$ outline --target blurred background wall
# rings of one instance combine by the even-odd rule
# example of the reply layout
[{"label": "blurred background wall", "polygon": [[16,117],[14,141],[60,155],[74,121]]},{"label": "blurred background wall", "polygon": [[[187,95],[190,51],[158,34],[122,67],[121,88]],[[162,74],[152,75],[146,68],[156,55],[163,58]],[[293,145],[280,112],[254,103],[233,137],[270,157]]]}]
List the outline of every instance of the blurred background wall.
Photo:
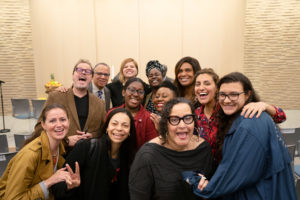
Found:
[{"label": "blurred background wall", "polygon": [[221,76],[233,71],[244,72],[253,82],[254,86],[263,100],[286,109],[300,109],[300,2],[296,0],[287,0],[283,1],[271,0],[267,1],[259,0],[228,0],[224,1],[216,0],[207,1],[203,0],[63,0],[0,0],[0,24],[1,30],[0,45],[0,79],[6,82],[3,86],[6,110],[10,112],[10,98],[23,97],[29,98],[46,97],[44,85],[50,80],[50,73],[54,74],[56,80],[69,87],[72,81],[71,73],[75,63],[81,58],[89,59],[94,65],[98,62],[105,62],[114,68],[114,76],[118,72],[122,60],[128,57],[134,58],[139,63],[139,77],[147,82],[145,74],[145,65],[149,60],[156,59],[168,66],[168,76],[174,77],[174,66],[179,59],[184,56],[191,56],[198,59],[202,68],[211,67]]}]

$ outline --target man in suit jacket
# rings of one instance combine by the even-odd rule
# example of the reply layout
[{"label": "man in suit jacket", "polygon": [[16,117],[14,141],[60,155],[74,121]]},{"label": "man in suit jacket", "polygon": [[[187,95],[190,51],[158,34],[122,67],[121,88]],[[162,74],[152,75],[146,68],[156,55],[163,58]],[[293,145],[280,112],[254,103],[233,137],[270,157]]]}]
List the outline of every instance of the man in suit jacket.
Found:
[{"label": "man in suit jacket", "polygon": [[106,86],[109,80],[110,74],[110,67],[105,63],[99,63],[95,65],[94,70],[94,76],[92,81],[89,86],[88,90],[96,96],[103,100],[105,102],[106,106],[106,110],[107,112],[110,108],[110,104],[111,100],[110,96],[110,92],[108,88],[106,88]]},{"label": "man in suit jacket", "polygon": [[[73,70],[73,87],[66,92],[54,91],[50,93],[44,107],[51,104],[56,103],[64,105],[68,111],[69,118],[70,122],[70,126],[64,144],[67,150],[74,146],[78,140],[82,139],[86,139],[100,134],[100,129],[103,124],[106,115],[105,106],[104,102],[89,92],[88,91],[88,87],[92,79],[93,75],[93,71],[92,66],[88,60],[80,59],[76,64]],[[42,131],[41,120],[42,122],[42,117],[40,116],[35,127],[35,130],[33,134],[38,133]]]}]

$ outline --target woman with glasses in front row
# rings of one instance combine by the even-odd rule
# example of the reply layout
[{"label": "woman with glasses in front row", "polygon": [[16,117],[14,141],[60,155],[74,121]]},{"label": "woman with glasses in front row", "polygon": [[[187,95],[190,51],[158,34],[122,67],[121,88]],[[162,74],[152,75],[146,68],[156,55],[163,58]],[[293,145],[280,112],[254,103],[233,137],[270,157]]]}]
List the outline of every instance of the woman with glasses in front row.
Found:
[{"label": "woman with glasses in front row", "polygon": [[[141,79],[137,78],[129,78],[131,79],[127,80],[123,88],[122,95],[124,96],[125,102],[125,103],[118,107],[127,108],[125,109],[129,110],[134,118],[135,123],[137,144],[137,149],[138,149],[146,142],[152,139],[157,136],[158,136],[158,134],[155,128],[154,124],[150,118],[150,112],[145,109],[142,105],[145,93],[144,88],[144,83]],[[108,115],[111,110],[117,109],[116,108],[112,108],[108,113]]]},{"label": "woman with glasses in front row", "polygon": [[166,103],[161,114],[160,127],[159,132],[160,136],[155,138],[144,145],[137,153],[131,168],[129,178],[129,188],[131,200],[173,200],[200,199],[192,191],[182,180],[181,173],[186,170],[194,170],[204,174],[209,178],[213,172],[213,159],[209,143],[197,135],[193,135],[194,128],[196,127],[194,111],[193,107],[190,101],[184,98],[175,98]]}]

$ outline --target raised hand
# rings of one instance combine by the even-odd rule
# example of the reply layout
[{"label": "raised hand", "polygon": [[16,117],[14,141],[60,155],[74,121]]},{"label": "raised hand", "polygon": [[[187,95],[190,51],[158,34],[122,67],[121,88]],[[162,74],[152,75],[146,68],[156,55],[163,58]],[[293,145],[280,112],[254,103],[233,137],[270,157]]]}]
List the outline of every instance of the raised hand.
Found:
[{"label": "raised hand", "polygon": [[67,163],[66,166],[67,170],[69,173],[70,177],[70,181],[66,181],[68,191],[69,190],[79,186],[81,182],[80,175],[80,171],[78,162],[75,162],[75,174],[72,170],[71,168]]},{"label": "raised hand", "polygon": [[67,182],[71,182],[71,180],[70,173],[66,171],[66,167],[65,167],[63,168],[62,168],[56,171],[52,176],[45,180],[45,186],[46,184],[47,188],[49,188],[53,185],[59,182],[65,181]]}]

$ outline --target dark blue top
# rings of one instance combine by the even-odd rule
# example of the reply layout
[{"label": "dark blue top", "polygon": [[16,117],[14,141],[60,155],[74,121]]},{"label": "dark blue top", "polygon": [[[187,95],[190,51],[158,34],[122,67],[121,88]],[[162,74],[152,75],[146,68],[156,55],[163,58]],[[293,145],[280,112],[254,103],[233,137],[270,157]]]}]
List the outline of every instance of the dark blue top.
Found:
[{"label": "dark blue top", "polygon": [[234,121],[232,126],[225,138],[223,146],[223,158],[215,173],[204,190],[201,191],[196,187],[198,183],[194,183],[194,193],[205,198],[210,198],[223,197],[220,199],[233,200],[238,199],[240,200],[253,199],[269,200],[282,199],[297,200],[295,189],[293,176],[290,164],[291,158],[286,147],[286,145],[282,135],[270,117],[266,113],[262,113],[260,118],[245,119],[244,117],[240,116]]}]

